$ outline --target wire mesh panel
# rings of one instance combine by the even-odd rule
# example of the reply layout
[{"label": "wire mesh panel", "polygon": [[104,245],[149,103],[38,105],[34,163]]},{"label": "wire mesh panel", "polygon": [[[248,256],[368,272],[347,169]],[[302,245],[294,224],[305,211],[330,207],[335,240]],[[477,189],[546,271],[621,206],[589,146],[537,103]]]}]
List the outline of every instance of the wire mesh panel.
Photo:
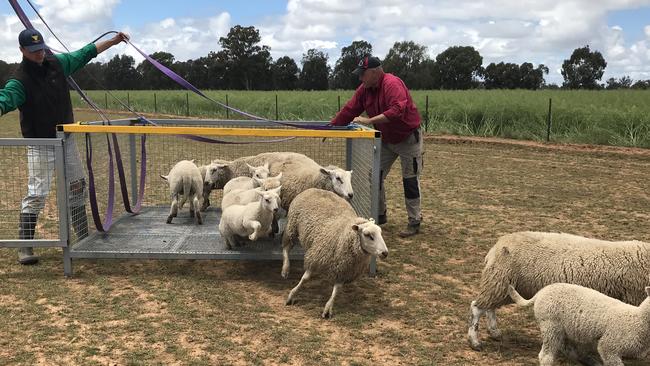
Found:
[{"label": "wire mesh panel", "polygon": [[[314,131],[275,125],[270,123],[245,121],[183,120],[153,120],[158,126],[135,126],[139,121],[121,120],[111,126],[85,125],[65,125],[66,139],[74,142],[80,151],[87,151],[82,158],[84,167],[90,159],[100,217],[106,225],[111,173],[114,179],[114,206],[111,218],[116,224],[105,233],[98,233],[91,221],[89,235],[71,235],[70,241],[73,245],[69,257],[100,258],[214,258],[267,259],[280,258],[280,236],[261,244],[251,243],[235,250],[226,250],[217,229],[220,215],[221,190],[213,190],[210,198],[211,206],[204,214],[205,223],[201,228],[189,217],[188,205],[181,209],[171,225],[165,223],[171,200],[168,182],[162,179],[179,160],[193,160],[197,166],[205,165],[216,159],[227,161],[268,152],[293,152],[305,155],[324,167],[332,165],[348,170],[353,170],[352,183],[355,194],[351,203],[360,216],[377,218],[373,211],[373,190],[378,190],[378,175],[374,174],[378,165],[378,134],[374,130],[364,129],[357,131]],[[129,192],[128,199],[133,207],[142,172],[146,171],[142,214],[135,216],[125,212],[119,181],[117,148],[124,168],[126,188]],[[72,234],[79,232],[77,216],[86,218],[87,204],[73,213],[70,228]]]},{"label": "wire mesh panel", "polygon": [[0,183],[3,194],[0,204],[0,246],[4,247],[41,246],[65,246],[65,235],[60,234],[66,220],[61,219],[60,212],[66,212],[64,203],[65,193],[56,188],[64,185],[62,165],[64,161],[63,156],[63,143],[61,139],[0,139],[0,165],[3,170],[3,178]]}]

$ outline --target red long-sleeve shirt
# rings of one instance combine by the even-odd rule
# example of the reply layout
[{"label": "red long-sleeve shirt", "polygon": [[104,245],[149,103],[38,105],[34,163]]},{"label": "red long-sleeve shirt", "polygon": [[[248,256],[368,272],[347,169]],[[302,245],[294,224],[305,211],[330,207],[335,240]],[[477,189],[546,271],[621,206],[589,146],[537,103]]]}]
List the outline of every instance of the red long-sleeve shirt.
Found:
[{"label": "red long-sleeve shirt", "polygon": [[347,125],[356,117],[365,111],[370,118],[382,114],[389,119],[389,122],[377,124],[374,127],[382,133],[382,141],[394,144],[404,141],[412,132],[420,126],[420,116],[409,92],[402,80],[389,73],[385,73],[380,80],[377,88],[366,88],[362,85],[358,87],[353,96],[331,121],[332,125]]}]

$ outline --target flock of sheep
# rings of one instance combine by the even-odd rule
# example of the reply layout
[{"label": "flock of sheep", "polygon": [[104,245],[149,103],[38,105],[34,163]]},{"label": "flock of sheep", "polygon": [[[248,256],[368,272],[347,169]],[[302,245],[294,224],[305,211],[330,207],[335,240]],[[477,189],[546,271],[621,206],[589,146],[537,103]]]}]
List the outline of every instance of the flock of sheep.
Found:
[{"label": "flock of sheep", "polygon": [[307,156],[292,152],[270,152],[252,156],[241,157],[232,161],[216,160],[207,165],[198,166],[192,161],[184,160],[177,163],[166,176],[161,175],[170,185],[171,206],[167,224],[171,222],[185,202],[189,202],[190,216],[195,217],[199,225],[203,223],[201,211],[205,211],[210,205],[209,196],[212,189],[223,189],[219,230],[228,249],[264,238],[274,236],[279,230],[278,220],[282,211],[287,212],[287,224],[282,237],[283,255],[282,277],[287,278],[289,267],[289,251],[294,244],[298,243],[305,249],[304,274],[296,287],[292,289],[287,299],[287,305],[293,304],[296,292],[312,275],[321,274],[334,282],[333,292],[322,313],[322,317],[329,318],[332,314],[334,300],[342,285],[353,281],[367,270],[371,256],[387,257],[388,252],[382,236],[380,227],[371,219],[359,217],[349,202],[353,197],[351,172],[332,165],[323,167]]},{"label": "flock of sheep", "polygon": [[[539,356],[540,365],[553,365],[560,354],[586,365],[623,365],[622,358],[645,357],[650,345],[650,244],[638,241],[610,242],[561,233],[519,232],[502,236],[486,255],[478,296],[471,302],[468,340],[473,349],[480,350],[479,319],[486,314],[488,334],[497,339],[502,334],[497,327],[496,309],[513,302],[523,306],[534,304],[534,313],[541,329],[543,344]],[[219,230],[229,248],[278,233],[277,219],[282,208],[287,212],[287,223],[282,237],[283,259],[281,275],[286,278],[289,272],[289,250],[298,243],[305,249],[304,273],[299,283],[290,292],[285,303],[293,304],[297,292],[306,280],[316,274],[324,275],[334,283],[332,294],[321,315],[326,319],[332,315],[333,302],[342,285],[354,280],[366,271],[371,256],[386,257],[388,253],[380,228],[372,219],[358,217],[349,202],[353,195],[351,180],[352,171],[346,171],[335,166],[322,167],[305,155],[289,152],[272,152],[225,161],[217,160],[205,166],[197,167],[192,161],[180,161],[165,178],[169,183],[172,202],[167,223],[171,222],[184,202],[189,202],[191,215],[195,215],[198,225],[202,223],[201,213],[210,205],[209,197],[211,189],[223,189],[222,212]]]}]

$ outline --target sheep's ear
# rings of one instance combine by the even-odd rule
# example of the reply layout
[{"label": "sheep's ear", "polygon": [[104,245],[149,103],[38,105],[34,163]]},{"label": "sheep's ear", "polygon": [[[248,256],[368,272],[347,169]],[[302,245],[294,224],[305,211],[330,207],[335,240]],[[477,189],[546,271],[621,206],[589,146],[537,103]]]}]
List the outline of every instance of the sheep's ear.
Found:
[{"label": "sheep's ear", "polygon": [[168,176],[162,175],[160,175],[161,178],[167,181],[168,180]]},{"label": "sheep's ear", "polygon": [[264,164],[264,168],[267,170],[269,170],[269,162],[267,162]]},{"label": "sheep's ear", "polygon": [[320,171],[321,173],[325,175],[330,176],[332,173],[332,171],[322,167],[321,166]]},{"label": "sheep's ear", "polygon": [[650,287],[645,287],[645,291],[648,296],[650,297]]},{"label": "sheep's ear", "polygon": [[254,172],[255,168],[256,167],[251,166],[250,164],[246,163],[247,167],[248,167],[250,172]]},{"label": "sheep's ear", "polygon": [[222,169],[228,167],[229,164],[227,163],[215,163],[215,164],[218,169]]},{"label": "sheep's ear", "polygon": [[283,174],[283,172],[280,172],[279,174],[272,178],[278,179],[281,179]]},{"label": "sheep's ear", "polygon": [[368,222],[374,224],[375,223],[374,218],[370,218],[369,217]]},{"label": "sheep's ear", "polygon": [[360,229],[359,225],[355,224],[353,224],[352,227],[353,230],[356,231],[360,230]]}]

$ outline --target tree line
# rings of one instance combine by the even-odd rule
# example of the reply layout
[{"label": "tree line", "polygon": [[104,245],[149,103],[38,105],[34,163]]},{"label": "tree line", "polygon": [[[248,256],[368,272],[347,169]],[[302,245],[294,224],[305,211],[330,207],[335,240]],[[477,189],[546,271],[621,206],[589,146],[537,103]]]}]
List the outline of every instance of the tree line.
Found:
[{"label": "tree line", "polygon": [[[374,51],[372,45],[365,41],[356,41],[342,48],[340,57],[336,61],[332,69],[329,65],[329,56],[321,51],[312,48],[302,55],[301,68],[290,56],[283,56],[274,61],[270,55],[270,47],[260,44],[261,38],[258,30],[254,26],[245,27],[238,25],[232,27],[227,35],[219,38],[220,51],[210,51],[207,56],[178,62],[170,52],[156,52],[149,55],[200,89],[237,90],[304,90],[355,89],[359,84],[359,79],[351,73],[356,68],[358,60]],[[431,60],[427,53],[427,47],[411,41],[402,41],[394,44],[382,62],[383,69],[398,76],[412,89],[520,89],[560,88],[575,89],[614,89],[625,88],[650,89],[650,80],[639,80],[635,82],[629,77],[611,78],[604,83],[600,83],[607,64],[601,53],[586,46],[575,49],[569,59],[564,60],[562,67],[563,82],[561,86],[546,83],[544,76],[549,73],[548,67],[542,64],[535,66],[529,62],[519,64],[507,62],[491,63],[483,68],[483,58],[477,50],[470,46],[451,46]],[[117,90],[161,90],[182,88],[145,60],[137,65],[133,57],[126,55],[117,55],[106,63],[92,62],[72,76],[83,89],[94,90],[106,89]],[[9,64],[0,60],[0,79],[5,80],[10,78],[17,63]]]}]

